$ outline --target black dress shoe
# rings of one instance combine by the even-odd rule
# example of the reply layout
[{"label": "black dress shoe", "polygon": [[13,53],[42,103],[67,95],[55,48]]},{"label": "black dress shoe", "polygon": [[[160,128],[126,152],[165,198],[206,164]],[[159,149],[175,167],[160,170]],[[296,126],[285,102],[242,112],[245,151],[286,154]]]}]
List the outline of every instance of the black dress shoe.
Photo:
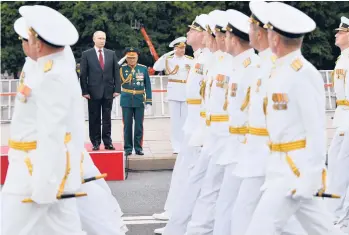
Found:
[{"label": "black dress shoe", "polygon": [[109,145],[105,145],[105,149],[108,150],[115,150],[115,147],[111,144]]},{"label": "black dress shoe", "polygon": [[93,145],[92,151],[93,150],[94,151],[98,151],[100,149],[99,146],[100,145]]},{"label": "black dress shoe", "polygon": [[143,151],[136,151],[136,155],[144,155]]},{"label": "black dress shoe", "polygon": [[131,153],[133,152],[125,152],[125,156],[127,157],[133,154]]}]

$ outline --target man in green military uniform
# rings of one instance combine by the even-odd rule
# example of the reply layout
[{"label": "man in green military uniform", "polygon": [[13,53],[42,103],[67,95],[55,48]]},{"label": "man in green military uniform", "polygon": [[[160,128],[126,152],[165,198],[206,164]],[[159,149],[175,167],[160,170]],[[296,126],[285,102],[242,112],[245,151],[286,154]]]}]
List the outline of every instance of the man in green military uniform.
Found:
[{"label": "man in green military uniform", "polygon": [[[121,92],[120,105],[122,108],[122,112],[124,127],[124,147],[125,155],[127,156],[131,155],[134,148],[137,155],[144,155],[142,147],[143,143],[143,131],[144,109],[150,109],[152,104],[152,100],[151,85],[147,67],[137,63],[139,52],[136,48],[127,48],[124,53],[126,58],[127,64],[122,65],[120,69],[120,75],[122,87]],[[134,138],[132,137],[133,119],[135,120]]]}]

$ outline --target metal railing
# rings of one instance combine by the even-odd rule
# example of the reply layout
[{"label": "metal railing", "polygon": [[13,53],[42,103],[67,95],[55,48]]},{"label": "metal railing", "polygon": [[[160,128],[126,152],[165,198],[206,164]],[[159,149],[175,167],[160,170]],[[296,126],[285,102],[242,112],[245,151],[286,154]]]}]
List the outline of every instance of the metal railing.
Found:
[{"label": "metal railing", "polygon": [[[150,118],[169,117],[169,112],[167,98],[167,90],[168,76],[150,76],[151,80],[153,100],[152,113],[145,113],[145,118]],[[1,122],[7,122],[11,121],[12,116],[14,108],[14,103],[18,81],[13,79],[1,79],[0,82],[1,115]],[[335,100],[335,96],[330,77],[332,70],[320,70],[321,73],[324,80],[327,100],[326,105],[326,111],[332,111],[336,108]],[[119,104],[119,97],[114,99],[112,111],[112,119],[121,119],[121,108]],[[87,102],[85,99],[85,115],[86,121],[88,118],[88,113]]]}]

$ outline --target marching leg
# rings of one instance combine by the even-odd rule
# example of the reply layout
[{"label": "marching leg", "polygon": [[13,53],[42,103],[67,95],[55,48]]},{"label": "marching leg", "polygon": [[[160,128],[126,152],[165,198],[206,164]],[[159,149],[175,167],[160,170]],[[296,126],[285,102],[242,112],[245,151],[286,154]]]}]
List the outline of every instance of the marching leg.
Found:
[{"label": "marching leg", "polygon": [[170,100],[168,101],[169,105],[170,116],[171,126],[171,141],[174,154],[175,153],[179,153],[180,147],[180,134],[182,131],[180,126],[181,122],[181,110],[180,103],[182,102]]}]

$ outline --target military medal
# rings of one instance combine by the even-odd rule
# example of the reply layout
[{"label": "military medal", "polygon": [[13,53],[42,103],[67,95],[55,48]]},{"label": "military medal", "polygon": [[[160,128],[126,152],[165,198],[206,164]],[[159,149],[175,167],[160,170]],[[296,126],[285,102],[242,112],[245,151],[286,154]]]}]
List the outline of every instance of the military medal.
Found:
[{"label": "military medal", "polygon": [[276,110],[287,110],[288,97],[286,93],[273,93],[272,95],[272,99],[274,103],[273,105],[273,109]]},{"label": "military medal", "polygon": [[230,96],[232,97],[236,97],[237,87],[237,83],[232,83],[231,86],[231,91]]},{"label": "military medal", "polygon": [[256,92],[259,92],[259,88],[261,85],[261,79],[258,79],[257,84]]},{"label": "military medal", "polygon": [[23,103],[25,103],[27,101],[27,97],[29,97],[31,92],[31,90],[27,85],[21,84],[20,85],[18,88],[17,98]]},{"label": "military medal", "polygon": [[224,88],[229,82],[229,77],[224,75],[218,74],[216,77],[216,87]]}]

